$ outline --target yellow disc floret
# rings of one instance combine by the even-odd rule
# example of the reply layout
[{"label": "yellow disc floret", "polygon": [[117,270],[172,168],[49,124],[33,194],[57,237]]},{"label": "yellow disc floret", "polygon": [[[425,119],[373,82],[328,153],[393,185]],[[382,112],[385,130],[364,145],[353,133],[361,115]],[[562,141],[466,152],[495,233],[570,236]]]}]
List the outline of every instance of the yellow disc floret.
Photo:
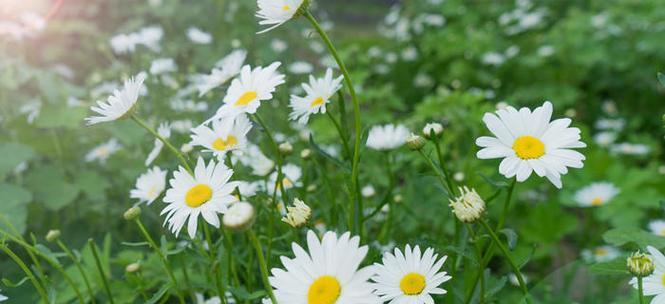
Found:
[{"label": "yellow disc floret", "polygon": [[215,150],[219,151],[223,151],[233,147],[234,146],[238,143],[237,137],[230,135],[225,140],[221,138],[219,138],[213,142],[212,146]]},{"label": "yellow disc floret", "polygon": [[545,155],[545,146],[543,142],[539,139],[529,135],[525,135],[517,138],[514,142],[512,148],[514,150],[518,157],[524,160],[537,159]]},{"label": "yellow disc floret", "polygon": [[319,97],[315,99],[311,102],[310,107],[313,107],[321,105],[324,103],[324,99],[321,97]]},{"label": "yellow disc floret", "polygon": [[253,91],[250,91],[245,93],[241,96],[238,99],[235,103],[236,106],[245,106],[249,104],[251,102],[256,99],[258,95],[257,92]]},{"label": "yellow disc floret", "polygon": [[190,189],[187,193],[185,197],[185,201],[188,206],[194,208],[198,207],[204,204],[209,201],[212,197],[213,192],[209,185],[202,184],[198,184]]},{"label": "yellow disc floret", "polygon": [[336,278],[332,276],[326,275],[320,277],[312,283],[313,284],[309,287],[307,299],[308,299],[308,304],[334,304],[340,296],[341,292],[341,286]]},{"label": "yellow disc floret", "polygon": [[418,295],[422,293],[426,286],[426,281],[424,276],[420,274],[416,273],[409,273],[403,277],[400,282],[400,288],[402,292],[406,295]]}]

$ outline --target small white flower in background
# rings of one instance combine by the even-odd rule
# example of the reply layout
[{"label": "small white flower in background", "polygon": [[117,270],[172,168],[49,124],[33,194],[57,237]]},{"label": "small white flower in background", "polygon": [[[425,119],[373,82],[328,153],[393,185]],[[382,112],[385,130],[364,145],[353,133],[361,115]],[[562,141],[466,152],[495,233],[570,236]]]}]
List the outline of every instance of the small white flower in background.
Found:
[{"label": "small white flower in background", "polygon": [[588,262],[593,262],[598,263],[607,262],[611,261],[620,256],[620,251],[616,247],[610,246],[600,246],[590,249],[586,249],[582,251],[581,256]]},{"label": "small white flower in background", "polygon": [[265,176],[269,174],[273,169],[275,165],[273,161],[263,154],[258,146],[253,144],[248,144],[246,151],[241,155],[235,155],[238,160],[244,165],[253,169],[252,174],[259,176]]},{"label": "small white flower in background", "polygon": [[608,147],[614,143],[616,141],[618,134],[612,131],[604,131],[596,134],[593,138],[593,139],[595,143],[602,147]]},{"label": "small white flower in background", "polygon": [[254,220],[255,210],[253,206],[249,203],[245,202],[237,202],[232,204],[230,208],[225,212],[223,216],[222,221],[225,227],[235,230],[243,230],[247,228],[252,225]]},{"label": "small white flower in background", "polygon": [[158,26],[152,26],[143,28],[136,33],[135,32],[136,37],[136,41],[138,44],[142,44],[146,47],[155,52],[159,52],[161,49],[160,42],[164,34],[164,32],[162,28]]},{"label": "small white flower in background", "polygon": [[269,280],[274,289],[276,300],[280,303],[358,303],[377,304],[381,303],[377,296],[372,294],[373,286],[368,280],[374,273],[374,267],[358,268],[369,251],[367,246],[359,246],[360,240],[357,236],[353,237],[347,232],[339,237],[333,232],[326,232],[321,241],[311,229],[307,234],[307,245],[310,252],[306,251],[296,243],[291,244],[296,258],[290,259],[282,255],[281,260],[285,269],[273,268]]},{"label": "small white flower in background", "polygon": [[453,179],[458,182],[462,182],[465,178],[465,174],[462,172],[457,172],[453,174]]},{"label": "small white flower in background", "polygon": [[160,58],[156,59],[151,62],[150,73],[154,75],[158,75],[177,71],[177,66],[175,62],[172,58]]},{"label": "small white flower in background", "polygon": [[397,54],[396,54],[393,52],[388,52],[390,53],[386,53],[384,57],[386,63],[391,64],[393,64],[397,62],[398,58]]},{"label": "small white flower in background", "polygon": [[76,97],[73,96],[69,96],[67,99],[67,106],[70,107],[75,107],[84,106],[84,104],[81,100]]},{"label": "small white flower in background", "polygon": [[217,63],[211,72],[211,74],[201,76],[197,81],[196,86],[199,92],[199,98],[211,90],[224,84],[239,73],[245,60],[248,52],[242,49],[238,49],[231,52]]},{"label": "small white flower in background", "polygon": [[92,106],[91,110],[101,115],[102,116],[92,116],[85,119],[88,125],[92,125],[100,123],[113,121],[125,117],[128,113],[132,111],[136,104],[145,79],[145,73],[141,73],[134,77],[126,80],[122,89],[116,89],[111,96],[109,96],[106,102],[97,101],[97,106]]},{"label": "small white flower in background", "polygon": [[650,224],[648,225],[649,229],[653,234],[665,237],[665,220],[654,220],[648,223]]},{"label": "small white flower in background", "polygon": [[343,75],[333,79],[333,73],[332,69],[327,69],[325,76],[321,78],[316,78],[310,75],[309,84],[303,82],[302,87],[306,93],[306,97],[300,97],[292,94],[289,107],[293,110],[292,111],[289,116],[289,120],[296,120],[301,124],[307,124],[310,115],[318,113],[326,113],[326,105],[338,90],[342,87],[341,83],[343,79]]},{"label": "small white flower in background", "polygon": [[[222,304],[221,299],[217,296],[212,297],[206,300],[203,294],[197,293],[195,294],[196,300],[196,304]],[[235,298],[234,298],[232,293],[228,291],[226,291],[225,295],[227,302],[225,303],[230,304],[234,304],[236,303]]]},{"label": "small white flower in background", "polygon": [[229,117],[234,117],[244,113],[254,114],[264,100],[272,100],[273,94],[277,87],[285,82],[285,76],[277,72],[277,68],[282,64],[279,62],[275,62],[267,67],[257,67],[253,69],[248,65],[243,66],[239,76],[233,80],[223,100],[224,104],[219,108],[214,116],[208,121]]},{"label": "small white flower in background", "polygon": [[278,39],[273,39],[270,44],[271,49],[275,52],[277,53],[281,53],[285,51],[288,47],[288,45],[284,40]]},{"label": "small white flower in background", "polygon": [[376,192],[375,188],[371,185],[365,185],[361,190],[361,195],[366,198],[368,198],[373,197],[376,193]]},{"label": "small white flower in background", "polygon": [[199,44],[206,45],[211,43],[213,39],[212,35],[196,27],[190,27],[187,31],[187,35],[188,39],[194,43]]},{"label": "small white flower in background", "polygon": [[638,156],[647,155],[650,151],[650,147],[646,145],[642,144],[624,143],[620,143],[611,146],[610,151],[614,153],[626,155]]},{"label": "small white flower in background", "polygon": [[620,131],[624,128],[625,124],[625,120],[621,118],[616,118],[618,119],[601,119],[597,120],[594,127],[600,130],[609,130]]},{"label": "small white flower in background", "polygon": [[41,113],[42,103],[38,100],[33,100],[23,105],[19,108],[19,113],[23,114],[27,114],[27,118],[26,119],[28,123],[29,124],[33,124],[36,118],[39,117],[40,111]]},{"label": "small white flower in background", "polygon": [[114,53],[119,54],[125,54],[134,52],[136,48],[137,43],[138,43],[136,34],[120,34],[111,38],[109,42]]},{"label": "small white flower in background", "polygon": [[484,54],[481,60],[483,64],[496,66],[500,65],[504,63],[506,59],[502,54],[495,52],[491,52]]},{"label": "small white flower in background", "polygon": [[180,151],[183,153],[191,153],[189,152],[193,151],[193,146],[190,141],[190,143],[185,143],[181,145]]},{"label": "small white flower in background", "polygon": [[426,88],[431,86],[434,85],[434,79],[430,76],[427,74],[423,72],[419,72],[414,78],[413,85],[420,88]]},{"label": "small white flower in background", "polygon": [[242,198],[245,199],[249,197],[252,197],[256,195],[257,191],[262,188],[262,182],[257,181],[253,182],[240,181],[239,183],[238,181],[238,189]]},{"label": "small white flower in background", "polygon": [[480,219],[486,209],[486,203],[478,194],[475,189],[470,189],[465,186],[463,188],[459,187],[460,196],[454,200],[450,199],[450,206],[453,208],[452,211],[459,220],[463,222],[470,223]]},{"label": "small white flower in background", "polygon": [[157,199],[165,189],[167,172],[162,170],[158,167],[153,167],[139,177],[136,182],[135,189],[130,191],[130,198],[139,199],[141,203],[146,203],[149,205]]},{"label": "small white flower in background", "polygon": [[282,221],[290,225],[295,228],[301,227],[306,224],[309,219],[311,215],[311,208],[300,199],[296,198],[293,203],[293,206],[287,206],[287,212],[286,216],[282,218]]},{"label": "small white flower in background", "polygon": [[618,113],[618,110],[616,104],[613,100],[605,100],[602,105],[602,109],[606,114],[610,115],[614,115]]},{"label": "small white flower in background", "polygon": [[[647,258],[651,258],[652,264],[655,264],[655,268],[651,274],[643,278],[644,295],[649,296],[655,296],[650,303],[655,304],[660,304],[665,302],[665,280],[662,279],[665,277],[665,256],[657,249],[651,246],[647,246],[647,250],[650,254]],[[636,289],[638,288],[638,283],[637,278],[633,278],[629,283]]]},{"label": "small white flower in background", "polygon": [[104,164],[111,155],[120,150],[122,146],[119,143],[114,137],[107,142],[100,145],[94,148],[87,153],[85,157],[85,162],[91,162],[96,161],[102,164]]},{"label": "small white flower in background", "polygon": [[419,245],[412,249],[410,245],[407,245],[403,254],[400,249],[396,248],[394,254],[388,252],[383,255],[382,264],[375,264],[376,269],[376,273],[372,278],[375,289],[374,293],[379,296],[383,302],[398,303],[426,303],[433,304],[434,301],[431,295],[441,295],[448,292],[438,286],[451,279],[447,272],[441,270],[448,256],[444,256],[439,259],[432,248],[427,248],[422,255]]},{"label": "small white flower in background", "polygon": [[193,127],[193,123],[191,120],[187,119],[182,119],[184,120],[176,120],[171,122],[171,129],[179,133],[189,133]]},{"label": "small white flower in background", "polygon": [[665,175],[665,165],[661,166],[658,169],[659,174],[664,175]]},{"label": "small white flower in background", "polygon": [[413,61],[417,59],[418,57],[418,52],[416,48],[412,46],[411,46],[409,47],[408,47],[402,51],[401,56],[404,61]]},{"label": "small white flower in background", "polygon": [[8,297],[4,296],[5,295],[0,294],[0,302],[2,302],[8,300]]},{"label": "small white flower in background", "polygon": [[[145,164],[147,166],[151,164],[158,156],[163,148],[164,144],[161,140],[155,138],[154,143],[154,147],[151,151],[146,159]],[[167,123],[161,123],[157,130],[157,132],[161,137],[165,139],[169,139],[171,135],[171,126]]]},{"label": "small white flower in background", "polygon": [[510,106],[492,113],[486,113],[483,118],[487,127],[496,137],[481,136],[476,140],[476,144],[483,149],[477,152],[477,158],[483,159],[503,158],[498,171],[507,178],[516,177],[518,182],[522,182],[529,178],[534,171],[541,177],[545,177],[558,188],[562,188],[561,175],[569,172],[567,167],[576,168],[582,168],[585,156],[572,149],[587,147],[584,143],[580,141],[580,129],[569,127],[572,121],[568,118],[558,119],[550,122],[553,110],[552,104],[547,101],[540,107],[536,108],[533,112],[527,108],[516,109]]},{"label": "small white flower in background", "polygon": [[396,149],[405,144],[406,140],[411,133],[405,126],[389,124],[382,126],[374,126],[369,132],[366,144],[368,147],[375,150],[384,151]]},{"label": "small white flower in background", "polygon": [[247,146],[247,133],[252,129],[252,124],[245,115],[241,115],[234,118],[227,118],[220,120],[214,120],[211,128],[205,125],[202,125],[192,129],[192,144],[204,147],[206,152],[211,152],[222,161],[227,152],[234,151],[241,151]]},{"label": "small white flower in background", "polygon": [[167,205],[160,214],[165,216],[165,224],[168,223],[169,230],[177,236],[188,220],[187,230],[190,237],[194,239],[198,226],[198,218],[201,214],[205,221],[217,228],[220,224],[218,214],[226,212],[229,205],[237,200],[232,194],[238,182],[231,182],[230,179],[234,171],[223,164],[211,160],[207,166],[203,159],[199,157],[195,168],[193,177],[184,167],[179,167],[178,171],[173,171],[173,177],[169,182],[170,186],[163,200]]},{"label": "small white flower in background", "polygon": [[308,74],[313,72],[314,68],[310,63],[302,61],[296,61],[288,66],[287,70],[291,73],[294,74]]},{"label": "small white flower in background", "polygon": [[257,0],[258,12],[257,10],[256,16],[262,20],[258,21],[260,25],[268,25],[269,27],[259,32],[259,34],[267,32],[285,23],[294,17],[298,12],[305,1],[306,0]]},{"label": "small white flower in background", "polygon": [[294,187],[301,187],[300,179],[302,176],[302,172],[301,168],[296,165],[292,164],[287,164],[282,166],[282,173],[283,175],[281,183],[277,183],[277,178],[278,172],[274,172],[270,175],[268,183],[268,192],[272,194],[275,189],[275,185],[277,184],[277,195],[281,195],[280,187],[283,187],[284,191],[290,189]]},{"label": "small white flower in background", "polygon": [[583,188],[579,190],[575,193],[574,199],[580,207],[590,207],[603,205],[608,203],[621,191],[614,184],[607,182],[597,182]]},{"label": "small white flower in background", "polygon": [[444,129],[443,125],[439,123],[427,123],[423,128],[422,132],[424,137],[429,139],[432,138],[432,134],[436,137],[441,135],[443,133]]},{"label": "small white flower in background", "polygon": [[555,50],[553,46],[549,45],[545,45],[538,48],[537,53],[539,56],[544,57],[548,57],[554,54]]}]

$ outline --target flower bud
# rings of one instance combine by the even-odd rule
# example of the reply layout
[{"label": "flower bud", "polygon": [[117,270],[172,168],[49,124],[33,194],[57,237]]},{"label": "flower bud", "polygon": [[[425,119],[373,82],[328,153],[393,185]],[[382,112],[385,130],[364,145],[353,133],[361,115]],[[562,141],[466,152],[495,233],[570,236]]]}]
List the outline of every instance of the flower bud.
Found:
[{"label": "flower bud", "polygon": [[627,265],[628,269],[631,273],[637,277],[645,277],[651,275],[655,269],[655,265],[650,256],[641,252],[637,251],[627,258]]},{"label": "flower bud", "polygon": [[406,140],[406,144],[409,149],[416,151],[422,149],[422,148],[426,143],[425,139],[419,135],[411,134]]},{"label": "flower bud", "polygon": [[282,154],[287,155],[291,154],[293,151],[293,146],[288,142],[284,142],[279,145],[279,150]]},{"label": "flower bud", "polygon": [[255,216],[255,210],[253,206],[249,203],[245,202],[237,202],[232,205],[223,216],[222,221],[225,227],[233,230],[240,231],[244,230],[248,228],[253,224]]},{"label": "flower bud", "polygon": [[444,126],[439,123],[427,123],[423,129],[422,132],[423,132],[423,136],[428,139],[438,138],[443,132],[443,127]]},{"label": "flower bud", "polygon": [[474,189],[470,189],[466,187],[459,188],[461,195],[454,200],[450,200],[450,205],[453,209],[452,211],[460,221],[467,223],[473,222],[481,218],[481,217],[485,211],[485,207],[486,205],[484,201],[478,194]]},{"label": "flower bud", "polygon": [[61,235],[61,231],[59,230],[49,230],[45,238],[49,242],[53,242],[57,240],[58,240]]},{"label": "flower bud", "polygon": [[300,154],[300,157],[304,160],[309,160],[311,157],[312,151],[309,149],[303,149]]},{"label": "flower bud", "polygon": [[306,224],[309,219],[311,215],[311,210],[309,206],[299,199],[296,198],[294,201],[294,205],[287,207],[287,212],[286,216],[281,220],[295,228],[301,227]]},{"label": "flower bud", "polygon": [[399,203],[398,204],[403,202],[403,196],[400,194],[396,194],[397,195],[394,195],[393,200],[395,203]]},{"label": "flower bud", "polygon": [[370,198],[374,196],[376,193],[376,192],[375,188],[371,185],[367,185],[361,189],[361,193],[362,197],[366,198]]},{"label": "flower bud", "polygon": [[129,209],[123,214],[124,219],[128,221],[130,221],[135,219],[139,217],[141,213],[141,209],[138,207],[133,207]]},{"label": "flower bud", "polygon": [[319,188],[314,184],[312,184],[307,186],[306,191],[311,193],[316,191]]},{"label": "flower bud", "polygon": [[125,272],[129,273],[133,273],[139,271],[141,267],[141,266],[138,262],[136,263],[132,263],[126,266],[125,271]]}]

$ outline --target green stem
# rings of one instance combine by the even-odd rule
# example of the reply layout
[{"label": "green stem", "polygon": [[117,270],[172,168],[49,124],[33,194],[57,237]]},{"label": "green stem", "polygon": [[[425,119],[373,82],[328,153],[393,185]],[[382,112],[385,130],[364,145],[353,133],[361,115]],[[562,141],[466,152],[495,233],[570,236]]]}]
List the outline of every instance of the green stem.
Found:
[{"label": "green stem", "polygon": [[96,264],[98,270],[109,301],[112,304],[114,303],[113,298],[107,279],[107,277],[104,271],[100,260],[99,257],[96,246],[93,240],[89,238],[88,243],[91,249],[93,256],[95,260]]},{"label": "green stem", "polygon": [[259,241],[254,232],[250,229],[247,233],[250,240],[256,252],[259,263],[262,279],[264,284],[264,288],[265,288],[273,304],[277,304],[277,301],[274,295],[272,287],[269,281],[268,271],[266,262],[264,257],[262,248]]},{"label": "green stem", "polygon": [[447,186],[450,194],[455,196],[455,191],[453,185],[453,184],[450,178],[450,174],[447,170],[445,164],[443,155],[442,150],[440,146],[440,140],[435,137],[434,142],[439,162],[440,167],[445,177]]},{"label": "green stem", "polygon": [[526,284],[520,271],[516,264],[510,255],[510,253],[500,240],[494,231],[484,219],[479,220],[479,221],[483,227],[487,230],[494,242],[503,254],[510,266],[518,281],[520,287],[524,295],[527,302],[530,303],[530,299],[528,290]]},{"label": "green stem", "polygon": [[643,277],[639,276],[637,277],[638,285],[638,290],[639,302],[640,304],[644,304],[644,300],[643,285]]},{"label": "green stem", "polygon": [[137,116],[135,114],[130,117],[139,125],[150,133],[156,138],[163,142],[166,147],[177,157],[182,165],[189,173],[193,175],[193,172],[187,160],[180,151],[173,146],[168,140],[164,138]]},{"label": "green stem", "polygon": [[418,151],[422,157],[426,160],[428,164],[437,175],[439,181],[444,188],[444,191],[448,192],[447,195],[452,198],[452,194],[447,189],[447,185],[445,177],[441,172],[439,169],[427,155],[420,149]]},{"label": "green stem", "polygon": [[348,158],[351,154],[347,139],[340,125],[335,119],[330,111],[326,111],[327,116],[328,116],[334,125],[341,139],[343,144],[344,153]]},{"label": "green stem", "polygon": [[353,104],[355,135],[354,151],[352,163],[352,170],[351,179],[352,187],[351,192],[355,202],[354,213],[354,232],[358,233],[362,236],[364,227],[360,226],[363,207],[362,203],[362,199],[359,193],[358,167],[360,158],[361,134],[362,127],[361,122],[361,115],[359,102],[351,78],[345,65],[338,53],[332,42],[315,18],[309,11],[305,11],[304,15],[310,22],[327,46],[331,54],[337,63],[344,77],[346,87],[348,88]]},{"label": "green stem", "polygon": [[85,284],[91,299],[92,303],[96,302],[94,293],[92,289],[86,274],[81,265],[80,261],[74,256],[72,252],[62,241],[58,240],[57,244],[66,254],[72,261],[80,273],[83,279],[84,283]]},{"label": "green stem", "polygon": [[28,267],[26,265],[14,252],[4,245],[0,245],[0,249],[12,259],[23,271],[29,279],[39,294],[44,303],[47,304],[49,303],[48,297],[44,289]]},{"label": "green stem", "polygon": [[516,179],[513,179],[509,187],[505,202],[504,203],[503,211],[502,213],[497,224],[496,229],[497,231],[502,229],[509,211],[511,203],[512,198],[516,184]]},{"label": "green stem", "polygon": [[150,246],[157,254],[161,260],[163,264],[165,271],[169,277],[171,281],[181,304],[185,304],[185,301],[178,289],[178,284],[174,274],[170,267],[167,259],[164,255],[159,246],[155,242],[150,235],[139,218],[136,218],[135,221],[140,230],[144,237],[148,242]]},{"label": "green stem", "polygon": [[203,227],[204,233],[210,254],[210,261],[213,265],[212,266],[212,273],[218,293],[219,298],[223,304],[226,304],[225,290],[220,278],[219,271],[219,264],[217,260],[217,255],[215,246],[212,242],[211,234],[207,224],[203,222]]}]

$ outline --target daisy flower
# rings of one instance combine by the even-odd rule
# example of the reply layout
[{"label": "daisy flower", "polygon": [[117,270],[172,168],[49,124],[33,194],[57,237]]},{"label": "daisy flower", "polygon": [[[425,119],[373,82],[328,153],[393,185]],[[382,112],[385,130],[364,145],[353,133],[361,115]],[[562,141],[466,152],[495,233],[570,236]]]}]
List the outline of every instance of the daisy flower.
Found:
[{"label": "daisy flower", "polygon": [[607,203],[613,199],[620,191],[620,190],[611,183],[607,182],[597,182],[585,187],[575,193],[574,199],[580,207],[590,207],[603,205]]},{"label": "daisy flower", "polygon": [[[651,259],[655,265],[655,271],[649,276],[643,278],[644,295],[649,296],[655,296],[650,303],[653,304],[661,304],[665,303],[665,280],[662,278],[665,278],[665,256],[655,248],[651,246],[647,246],[647,250],[650,254]],[[630,283],[636,290],[638,287],[637,278],[632,278]]]},{"label": "daisy flower", "polygon": [[649,223],[649,229],[653,234],[665,237],[665,220],[654,220]]},{"label": "daisy flower", "polygon": [[378,297],[372,294],[372,285],[368,280],[374,273],[373,266],[358,269],[368,250],[367,246],[359,246],[360,238],[356,236],[352,238],[348,232],[339,237],[333,232],[326,232],[321,241],[311,229],[307,234],[307,244],[309,252],[306,251],[296,243],[292,244],[295,257],[292,259],[282,256],[281,260],[285,269],[273,268],[269,280],[274,289],[275,297],[279,303],[300,304],[309,304],[313,303],[322,304],[377,304],[381,303]]},{"label": "daisy flower", "polygon": [[289,116],[289,120],[296,120],[302,124],[306,124],[310,115],[318,113],[326,113],[326,105],[330,100],[330,99],[341,87],[343,76],[333,79],[333,73],[332,69],[327,69],[325,76],[322,78],[315,78],[310,75],[309,84],[304,83],[302,86],[306,94],[305,98],[294,95],[291,96],[290,107],[293,109]]},{"label": "daisy flower", "polygon": [[294,17],[298,12],[303,4],[307,0],[257,0],[258,9],[256,16],[261,19],[259,22],[260,25],[268,25],[269,27],[259,32],[259,34],[267,32],[285,23]]},{"label": "daisy flower", "polygon": [[610,246],[600,246],[592,249],[588,249],[584,250],[581,254],[584,259],[589,262],[594,262],[599,263],[604,262],[608,262],[620,256],[620,251],[616,247]]},{"label": "daisy flower", "polygon": [[[300,179],[302,175],[302,169],[296,165],[292,164],[287,164],[282,167],[282,181],[276,186],[279,191],[282,186],[286,190],[296,187],[301,186]],[[275,190],[275,186],[277,183],[277,178],[278,172],[273,172],[269,178],[268,189],[270,194]],[[280,190],[277,194],[280,195]]]},{"label": "daisy flower", "polygon": [[482,119],[495,137],[483,136],[476,140],[476,144],[483,148],[476,154],[479,159],[503,158],[498,171],[507,178],[516,177],[518,182],[523,182],[535,171],[538,176],[545,177],[558,188],[562,188],[561,175],[569,172],[567,167],[582,168],[585,156],[571,148],[583,148],[587,145],[580,141],[580,129],[569,127],[572,121],[568,118],[558,119],[550,122],[553,110],[552,104],[547,101],[540,107],[536,108],[533,112],[529,108],[516,109],[510,106],[492,113],[486,113]]},{"label": "daisy flower", "polygon": [[253,144],[248,143],[245,153],[241,155],[234,155],[238,161],[252,169],[252,174],[259,176],[265,176],[272,172],[275,165],[274,161],[273,161],[263,154],[258,146]]},{"label": "daisy flower", "polygon": [[[163,148],[164,144],[161,140],[155,138],[154,143],[154,147],[151,151],[146,159],[145,164],[147,166],[151,164],[157,157]],[[158,127],[157,132],[162,138],[166,139],[170,138],[171,134],[171,125],[167,123],[163,123]]]},{"label": "daisy flower", "polygon": [[130,191],[130,197],[132,198],[139,199],[141,203],[145,202],[149,205],[157,199],[165,189],[167,171],[163,171],[158,167],[153,167],[139,177],[136,182],[135,189]]},{"label": "daisy flower", "polygon": [[276,61],[267,67],[257,67],[253,69],[248,65],[242,67],[239,77],[233,80],[224,99],[224,105],[221,106],[213,117],[208,121],[229,117],[234,117],[244,113],[255,114],[262,101],[274,98],[272,94],[275,90],[277,86],[285,82],[285,76],[277,72],[277,68],[282,64]]},{"label": "daisy flower", "polygon": [[145,80],[145,73],[141,73],[125,81],[124,86],[121,90],[114,90],[113,94],[109,96],[106,102],[97,101],[97,106],[92,106],[91,110],[101,115],[86,118],[88,125],[92,125],[100,123],[113,121],[125,117],[135,106],[141,89]]},{"label": "daisy flower", "polygon": [[0,294],[0,302],[2,302],[8,300],[8,297],[4,296],[5,295]]},{"label": "daisy flower", "polygon": [[374,264],[377,268],[376,273],[372,278],[374,282],[375,294],[381,297],[381,301],[390,301],[390,303],[401,303],[405,304],[414,303],[420,303],[435,304],[431,294],[445,294],[447,290],[437,287],[452,278],[444,271],[440,271],[447,258],[447,255],[438,260],[438,254],[435,254],[433,248],[428,248],[422,255],[419,246],[412,249],[408,244],[403,253],[397,247],[392,255],[389,251],[383,255],[383,264]]},{"label": "daisy flower", "polygon": [[241,68],[247,56],[247,52],[241,48],[233,51],[218,62],[209,75],[203,75],[198,81],[196,85],[200,97],[204,95],[211,90],[222,85],[240,73]]},{"label": "daisy flower", "polygon": [[406,140],[410,135],[410,131],[403,125],[397,125],[389,124],[382,126],[374,126],[369,132],[366,144],[371,149],[382,151],[393,150],[405,144]]},{"label": "daisy flower", "polygon": [[212,35],[196,27],[190,27],[187,31],[187,35],[188,39],[194,43],[199,44],[204,44],[202,45],[210,44],[212,41]]},{"label": "daisy flower", "polygon": [[165,225],[168,221],[168,228],[177,236],[188,220],[187,230],[190,237],[194,238],[197,231],[199,215],[202,215],[205,221],[217,228],[221,225],[217,214],[226,212],[228,205],[237,200],[232,194],[238,182],[229,182],[234,172],[222,163],[217,163],[212,159],[207,166],[199,156],[193,177],[182,167],[173,173],[173,178],[169,181],[170,185],[163,200],[168,205],[162,210],[161,215],[165,215]]},{"label": "daisy flower", "polygon": [[100,145],[94,148],[87,153],[85,157],[85,161],[88,162],[98,161],[99,163],[104,164],[110,156],[120,150],[122,146],[118,143],[117,139],[113,138],[107,142]]},{"label": "daisy flower", "polygon": [[192,144],[201,146],[218,157],[222,161],[227,152],[243,150],[246,146],[247,142],[246,134],[252,129],[252,124],[244,114],[235,118],[226,118],[222,120],[214,120],[211,128],[205,125],[202,125],[192,129]]}]

